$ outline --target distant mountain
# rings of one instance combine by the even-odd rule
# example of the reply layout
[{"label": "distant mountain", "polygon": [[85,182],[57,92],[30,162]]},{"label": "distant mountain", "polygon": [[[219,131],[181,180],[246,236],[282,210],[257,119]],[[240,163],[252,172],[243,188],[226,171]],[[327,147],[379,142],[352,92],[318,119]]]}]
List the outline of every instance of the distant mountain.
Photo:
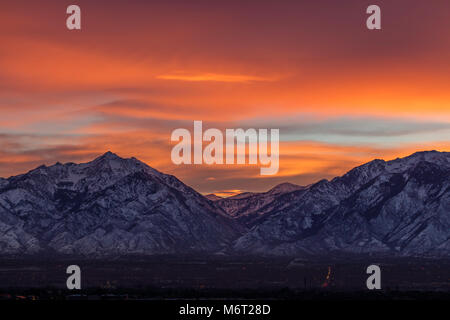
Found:
[{"label": "distant mountain", "polygon": [[234,250],[241,253],[285,255],[297,255],[302,254],[325,255],[335,252],[342,253],[356,253],[387,254],[419,256],[450,256],[450,154],[433,151],[416,153],[408,157],[391,161],[375,160],[352,170],[343,176],[329,181],[323,180],[304,189],[279,195],[270,204],[271,210],[264,210],[264,214],[255,226],[235,242]]},{"label": "distant mountain", "polygon": [[305,187],[289,184],[281,184],[264,193],[246,193],[227,198],[204,197],[172,176],[161,173],[134,158],[124,159],[109,152],[90,162],[81,164],[70,163],[39,167],[24,174],[0,180],[0,255],[23,255],[49,253],[95,257],[131,255],[215,253],[253,255],[328,256],[334,253],[445,257],[450,257],[450,154],[433,151],[416,153],[408,157],[391,161],[374,160],[330,181],[324,180]]},{"label": "distant mountain", "polygon": [[266,194],[271,194],[273,195],[278,194],[291,192],[305,189],[305,187],[290,183],[283,183],[276,186],[269,190]]},{"label": "distant mountain", "polygon": [[82,164],[67,163],[63,164],[58,163],[50,167],[42,166],[25,174],[0,180],[0,254],[34,254],[40,252],[51,252],[92,256],[133,254],[150,254],[204,252],[217,252],[228,246],[238,235],[239,227],[222,211],[212,206],[208,200],[172,176],[161,173],[134,158],[123,159],[109,152],[91,162]]},{"label": "distant mountain", "polygon": [[229,197],[215,200],[216,205],[238,221],[248,227],[251,227],[258,222],[259,219],[267,213],[271,212],[276,208],[271,205],[283,194],[304,189],[304,187],[289,183],[284,183],[276,186],[267,192],[259,193],[246,192]]},{"label": "distant mountain", "polygon": [[205,195],[205,198],[209,199],[207,200],[215,201],[223,199],[223,198],[218,196],[214,194],[209,194]]}]

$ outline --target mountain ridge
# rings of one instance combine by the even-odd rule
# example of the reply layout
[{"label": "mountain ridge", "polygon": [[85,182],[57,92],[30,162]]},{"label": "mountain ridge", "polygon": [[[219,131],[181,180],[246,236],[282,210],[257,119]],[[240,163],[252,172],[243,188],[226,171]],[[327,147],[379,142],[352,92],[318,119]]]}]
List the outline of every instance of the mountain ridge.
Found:
[{"label": "mountain ridge", "polygon": [[6,179],[0,190],[0,253],[22,253],[29,254],[44,251],[53,251],[63,254],[77,254],[98,256],[120,254],[162,254],[189,251],[217,252],[238,236],[239,227],[223,212],[218,210],[193,189],[185,185],[175,177],[161,173],[134,158],[123,159],[109,152],[92,161],[80,164],[56,164],[48,167],[41,166],[26,173]]},{"label": "mountain ridge", "polygon": [[189,187],[173,176],[162,173],[135,158],[123,159],[110,151],[92,161],[79,164],[69,163],[38,167],[23,174],[0,180],[0,255],[17,254],[29,255],[48,252],[66,255],[80,255],[92,257],[131,255],[209,253],[259,255],[328,255],[332,253],[357,254],[382,254],[408,256],[450,257],[450,152],[426,151],[388,161],[376,159],[354,168],[343,175],[329,180],[322,180],[305,187],[287,183],[277,185],[268,191],[212,200]]},{"label": "mountain ridge", "polygon": [[[290,254],[329,254],[335,252],[358,253],[377,253],[403,255],[426,255],[449,256],[450,198],[450,154],[433,151],[416,153],[408,157],[389,161],[375,160],[354,168],[342,176],[329,181],[323,180],[302,191],[292,192],[274,204],[275,209],[265,216],[263,220],[249,232],[236,241],[234,249],[238,251],[265,254],[285,255]],[[295,202],[286,197],[296,198]]]}]

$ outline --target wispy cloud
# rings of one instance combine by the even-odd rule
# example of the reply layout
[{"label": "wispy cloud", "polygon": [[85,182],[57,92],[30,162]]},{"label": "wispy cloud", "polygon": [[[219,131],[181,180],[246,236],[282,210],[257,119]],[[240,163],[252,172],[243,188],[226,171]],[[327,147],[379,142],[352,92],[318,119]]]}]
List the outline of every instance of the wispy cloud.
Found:
[{"label": "wispy cloud", "polygon": [[236,82],[241,83],[257,81],[274,81],[274,78],[269,78],[256,76],[246,75],[221,74],[210,73],[205,73],[201,74],[189,74],[191,75],[183,74],[170,74],[160,75],[156,77],[157,79],[168,80],[173,80],[193,82],[206,82],[210,81],[215,82]]},{"label": "wispy cloud", "polygon": [[246,127],[272,127],[280,129],[281,137],[282,141],[313,141],[343,145],[349,144],[354,145],[364,145],[369,143],[381,146],[392,146],[399,145],[403,143],[410,143],[431,142],[450,137],[450,122],[444,118],[439,120],[433,121],[424,119],[410,118],[365,116],[361,117],[353,116],[325,117],[312,114],[291,114],[293,115],[275,118],[248,120],[240,123]]}]

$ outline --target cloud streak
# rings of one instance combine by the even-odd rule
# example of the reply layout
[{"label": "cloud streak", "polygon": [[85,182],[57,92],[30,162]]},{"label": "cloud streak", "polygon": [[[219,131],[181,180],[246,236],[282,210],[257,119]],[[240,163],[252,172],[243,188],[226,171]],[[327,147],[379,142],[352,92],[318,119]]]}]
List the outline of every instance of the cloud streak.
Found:
[{"label": "cloud streak", "polygon": [[206,82],[210,81],[215,82],[230,82],[245,83],[255,81],[274,81],[274,79],[248,75],[231,75],[223,74],[205,73],[203,74],[184,75],[180,74],[172,74],[160,75],[156,77],[157,79],[168,80],[175,80],[193,82]]}]

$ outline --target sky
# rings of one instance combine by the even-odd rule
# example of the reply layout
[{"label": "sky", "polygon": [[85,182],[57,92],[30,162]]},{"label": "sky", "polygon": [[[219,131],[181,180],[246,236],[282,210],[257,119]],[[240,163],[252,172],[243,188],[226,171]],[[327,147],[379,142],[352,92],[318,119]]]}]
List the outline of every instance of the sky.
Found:
[{"label": "sky", "polygon": [[[135,157],[163,172],[172,174],[202,193],[232,194],[243,191],[266,191],[278,183],[289,182],[304,185],[341,175],[356,166],[376,158],[389,160],[423,150],[450,151],[450,4],[449,0],[343,1],[324,0],[308,1],[197,1],[98,0],[94,1],[26,1],[2,1],[0,9],[0,176],[7,177],[28,171],[42,164],[51,165],[57,162],[86,162],[109,150],[123,157]],[[280,128],[280,168],[277,175],[261,177],[259,165],[174,165],[169,155],[175,143],[170,140],[172,131],[177,128],[193,129],[193,120],[202,120],[204,128]],[[81,6],[82,30],[69,31],[66,27],[66,9],[71,3]],[[381,7],[382,30],[367,30],[365,9],[373,3]]]}]

